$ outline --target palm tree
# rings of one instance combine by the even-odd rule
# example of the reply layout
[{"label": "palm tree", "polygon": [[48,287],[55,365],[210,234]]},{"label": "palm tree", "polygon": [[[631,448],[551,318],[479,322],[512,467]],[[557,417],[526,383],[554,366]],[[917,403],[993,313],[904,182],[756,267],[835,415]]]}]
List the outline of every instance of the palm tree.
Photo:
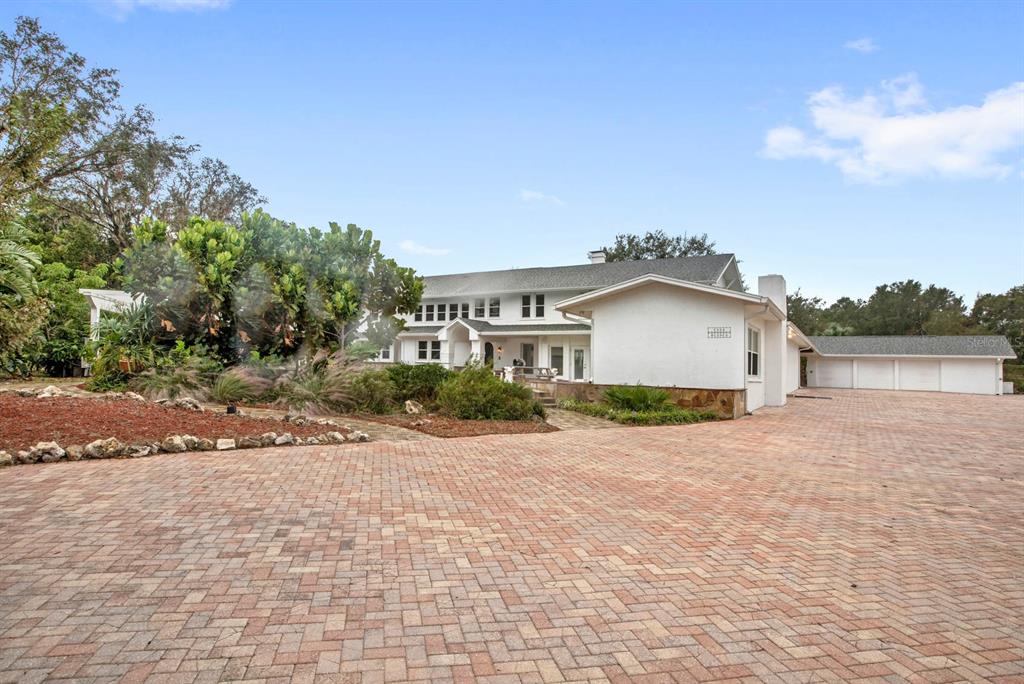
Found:
[{"label": "palm tree", "polygon": [[22,301],[34,294],[36,289],[36,283],[32,271],[41,263],[38,255],[25,246],[26,234],[22,225],[13,221],[0,226],[0,294],[10,294],[14,296],[15,301]]}]

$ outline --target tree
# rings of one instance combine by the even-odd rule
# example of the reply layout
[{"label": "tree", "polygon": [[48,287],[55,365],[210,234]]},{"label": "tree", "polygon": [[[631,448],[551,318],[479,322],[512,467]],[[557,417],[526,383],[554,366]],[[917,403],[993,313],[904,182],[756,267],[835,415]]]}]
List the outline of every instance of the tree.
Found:
[{"label": "tree", "polygon": [[344,229],[333,221],[325,234],[313,233],[314,240],[321,245],[312,268],[314,301],[311,308],[322,324],[325,340],[331,345],[345,348],[351,341],[351,334],[357,330],[379,347],[389,343],[404,325],[397,315],[411,313],[417,306],[422,295],[423,285],[413,269],[402,267],[381,253],[379,240],[373,238],[372,232],[349,223]]},{"label": "tree", "polygon": [[3,121],[0,128],[0,203],[6,212],[17,206],[31,193],[47,187],[53,182],[95,167],[100,163],[96,144],[104,123],[120,111],[117,102],[120,86],[111,69],[87,69],[85,59],[76,53],[70,52],[56,35],[42,30],[37,19],[18,17],[13,35],[0,31],[0,100],[3,104]]},{"label": "tree", "polygon": [[981,327],[991,333],[1005,335],[1019,358],[1024,360],[1024,285],[1018,285],[1001,294],[982,294],[977,297],[970,315],[971,323]]},{"label": "tree", "polygon": [[803,296],[799,289],[793,294],[787,296],[788,318],[803,332],[808,335],[821,335],[825,324],[823,319],[824,313],[824,302],[821,298]]},{"label": "tree", "polygon": [[856,334],[875,335],[918,335],[925,334],[925,325],[935,313],[951,310],[963,314],[964,308],[962,299],[950,290],[931,285],[924,289],[919,281],[908,280],[879,286],[861,309],[859,324],[855,326]]},{"label": "tree", "polygon": [[19,223],[10,222],[0,227],[0,294],[10,295],[4,300],[8,306],[12,307],[34,296],[36,289],[36,283],[33,272],[40,262],[38,255],[26,246],[27,238],[25,230]]},{"label": "tree", "polygon": [[661,229],[653,231],[649,231],[642,236],[635,234],[618,234],[612,247],[603,247],[607,261],[622,261],[708,255],[715,254],[715,243],[709,239],[707,233],[690,236],[686,234],[679,236],[669,236]]},{"label": "tree", "polygon": [[204,158],[197,163],[187,157],[178,167],[157,210],[157,215],[174,227],[184,226],[190,216],[200,216],[210,219],[236,224],[243,222],[243,215],[253,210],[257,205],[266,202],[266,198],[260,195],[256,188],[231,171],[227,164],[218,159]]}]

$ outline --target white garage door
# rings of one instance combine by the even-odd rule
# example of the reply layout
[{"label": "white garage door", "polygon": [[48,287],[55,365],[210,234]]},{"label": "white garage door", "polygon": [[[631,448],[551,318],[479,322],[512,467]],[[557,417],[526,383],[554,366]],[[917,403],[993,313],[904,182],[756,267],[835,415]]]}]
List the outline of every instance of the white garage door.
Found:
[{"label": "white garage door", "polygon": [[815,372],[817,376],[815,386],[821,387],[848,388],[852,388],[852,361],[848,360],[824,359],[820,359],[816,365]]},{"label": "white garage door", "polygon": [[868,389],[894,389],[894,362],[890,360],[875,360],[859,359],[857,363],[857,387]]},{"label": "white garage door", "polygon": [[992,359],[942,359],[942,392],[952,392],[982,394],[995,394],[997,389],[998,367]]},{"label": "white garage door", "polygon": [[905,360],[901,359],[899,373],[899,389],[906,390],[939,391],[940,387],[940,362],[936,360]]}]

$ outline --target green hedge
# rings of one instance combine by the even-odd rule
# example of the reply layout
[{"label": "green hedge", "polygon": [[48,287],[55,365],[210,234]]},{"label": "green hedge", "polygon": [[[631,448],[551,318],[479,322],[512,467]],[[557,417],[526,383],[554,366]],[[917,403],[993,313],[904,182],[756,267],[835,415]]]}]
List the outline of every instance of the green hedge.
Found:
[{"label": "green hedge", "polygon": [[437,395],[437,402],[442,412],[455,418],[475,420],[493,419],[498,420],[529,420],[536,416],[543,418],[545,414],[544,406],[533,399],[532,391],[524,386],[507,382],[495,376],[489,367],[479,366],[470,366],[456,373],[442,384]]},{"label": "green hedge", "polygon": [[559,403],[560,408],[596,417],[607,419],[625,425],[662,425],[685,424],[718,420],[716,412],[683,409],[669,405],[664,408],[655,410],[637,411],[616,408],[605,403],[591,403],[583,402],[573,399],[565,399]]},{"label": "green hedge", "polygon": [[442,383],[450,378],[453,372],[438,364],[420,364],[416,365],[400,363],[387,366],[387,371],[395,389],[395,401],[403,403],[407,400],[413,400],[422,403],[430,403],[434,401]]}]

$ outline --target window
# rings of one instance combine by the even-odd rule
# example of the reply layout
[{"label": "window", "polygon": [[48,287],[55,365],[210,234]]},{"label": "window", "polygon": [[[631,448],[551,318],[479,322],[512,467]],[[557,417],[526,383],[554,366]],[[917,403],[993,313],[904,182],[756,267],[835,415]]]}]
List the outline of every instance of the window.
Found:
[{"label": "window", "polygon": [[414,313],[414,321],[422,321],[423,317],[423,305],[420,305]]},{"label": "window", "polygon": [[753,328],[748,328],[747,341],[747,374],[751,376],[760,377],[760,366],[759,362],[760,352],[760,330]]},{"label": "window", "polygon": [[500,297],[492,297],[489,301],[489,307],[488,318],[496,318],[500,317]]},{"label": "window", "polygon": [[561,346],[553,346],[550,350],[550,366],[555,369],[555,373],[558,377],[563,375],[564,361],[564,348]]},{"label": "window", "polygon": [[545,295],[541,294],[537,294],[534,296],[535,308],[535,317],[539,318],[543,318],[545,314]]},{"label": "window", "polygon": [[461,317],[465,319],[469,318],[469,302],[465,302],[461,304]]},{"label": "window", "polygon": [[449,320],[454,320],[458,318],[459,314],[459,305],[456,303],[449,303],[449,312],[448,316]]},{"label": "window", "polygon": [[391,356],[391,347],[384,347],[380,349],[378,358],[381,360],[390,360]]},{"label": "window", "polygon": [[530,295],[523,295],[522,297],[521,316],[524,318],[529,318],[531,315],[531,299]]},{"label": "window", "polygon": [[474,318],[485,318],[485,300],[481,298],[482,299],[476,299],[474,303]]},{"label": "window", "polygon": [[418,351],[417,358],[420,360],[441,360],[441,345],[440,341],[432,341],[422,340],[418,342]]},{"label": "window", "polygon": [[425,321],[434,321],[434,305],[430,304],[431,305],[425,305]]}]

